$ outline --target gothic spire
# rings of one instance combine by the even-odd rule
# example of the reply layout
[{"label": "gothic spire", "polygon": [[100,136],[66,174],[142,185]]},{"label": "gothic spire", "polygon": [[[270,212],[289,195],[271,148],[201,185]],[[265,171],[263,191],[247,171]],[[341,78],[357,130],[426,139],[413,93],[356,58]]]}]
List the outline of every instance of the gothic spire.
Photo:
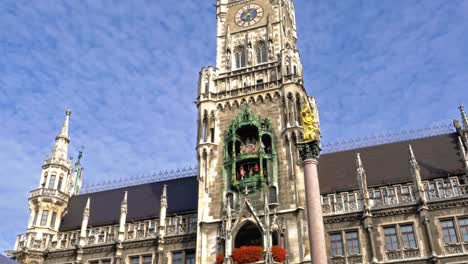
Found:
[{"label": "gothic spire", "polygon": [[71,114],[71,109],[69,108],[68,107],[66,111],[66,115],[65,119],[64,124],[57,138],[63,138],[67,140],[69,140],[68,130],[69,126],[69,118]]},{"label": "gothic spire", "polygon": [[361,192],[365,211],[368,213],[370,209],[370,205],[368,189],[367,184],[367,178],[366,174],[361,158],[360,153],[356,153],[356,167],[358,184]]},{"label": "gothic spire", "polygon": [[421,178],[420,168],[415,156],[413,149],[411,145],[408,145],[409,155],[409,162],[410,166],[411,174],[416,191],[420,201],[423,207],[424,205],[425,207],[426,201],[424,193],[424,187]]},{"label": "gothic spire", "polygon": [[459,108],[461,115],[463,126],[464,129],[468,129],[468,118],[463,105],[460,105]]},{"label": "gothic spire", "polygon": [[126,218],[128,209],[128,205],[127,200],[128,193],[129,192],[125,191],[124,196],[121,203],[120,218],[119,222],[118,241],[120,241],[120,242],[124,240],[125,228]]},{"label": "gothic spire", "polygon": [[87,230],[90,213],[90,197],[88,197],[85,208],[84,207],[82,223],[80,233],[79,241],[78,245],[82,247],[86,244],[86,240],[85,242],[86,236],[86,230]]},{"label": "gothic spire", "polygon": [[71,110],[69,107],[66,111],[66,115],[65,119],[64,124],[60,132],[57,136],[55,140],[54,147],[51,154],[50,159],[50,161],[60,162],[63,161],[67,161],[68,157],[68,152],[69,136],[68,132],[69,128],[69,119],[71,114]]}]

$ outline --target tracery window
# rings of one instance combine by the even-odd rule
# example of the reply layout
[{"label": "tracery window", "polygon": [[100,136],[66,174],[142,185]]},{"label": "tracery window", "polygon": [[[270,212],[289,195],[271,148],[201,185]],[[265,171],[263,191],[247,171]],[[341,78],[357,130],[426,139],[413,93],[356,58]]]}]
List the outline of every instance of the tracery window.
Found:
[{"label": "tracery window", "polygon": [[235,58],[235,63],[236,69],[237,69],[241,68],[246,67],[246,51],[244,47],[239,47],[235,52],[234,56]]},{"label": "tracery window", "polygon": [[257,64],[259,64],[267,62],[267,50],[266,46],[264,42],[260,42],[257,46],[256,48],[256,52]]}]

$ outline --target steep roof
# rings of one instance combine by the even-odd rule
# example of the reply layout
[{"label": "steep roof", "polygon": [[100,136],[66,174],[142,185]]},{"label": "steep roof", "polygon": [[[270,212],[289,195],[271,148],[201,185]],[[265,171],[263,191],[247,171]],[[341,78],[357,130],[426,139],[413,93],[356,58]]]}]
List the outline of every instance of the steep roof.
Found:
[{"label": "steep roof", "polygon": [[[339,152],[324,154],[319,159],[318,169],[321,193],[325,194],[358,189],[356,174],[355,154],[360,153],[367,176],[368,187],[408,182],[412,181],[409,168],[408,155],[408,145],[411,144],[421,169],[422,179],[427,180],[465,173],[456,132],[442,135],[374,146]],[[61,222],[60,231],[66,231],[79,229],[81,224],[83,211],[87,198],[91,198],[91,210],[89,226],[99,226],[119,223],[120,205],[125,191],[128,191],[128,210],[127,221],[135,221],[159,217],[160,201],[163,185],[167,184],[168,200],[168,214],[181,214],[197,211],[198,184],[197,177],[193,176],[160,182],[156,182],[99,192],[79,195],[71,198],[68,212]]]},{"label": "steep roof", "polygon": [[125,191],[128,191],[128,207],[127,222],[155,218],[159,217],[160,205],[160,199],[162,192],[163,186],[167,184],[167,192],[168,202],[167,215],[195,212],[197,210],[198,194],[198,183],[196,177],[187,177],[166,181],[150,183],[105,191],[78,195],[71,198],[67,213],[62,220],[60,227],[60,231],[66,231],[79,229],[81,225],[83,212],[88,197],[90,197],[90,213],[89,226],[98,226],[114,224],[118,223],[120,215],[120,207]]},{"label": "steep roof", "polygon": [[322,194],[358,189],[356,172],[355,157],[355,153],[360,153],[367,176],[367,182],[369,187],[382,185],[403,183],[412,181],[409,168],[409,164],[408,145],[411,144],[420,167],[423,180],[427,180],[444,177],[451,175],[458,175],[464,173],[464,166],[458,143],[458,135],[454,133],[442,135],[374,146],[322,155],[319,160],[318,169],[321,191]]}]

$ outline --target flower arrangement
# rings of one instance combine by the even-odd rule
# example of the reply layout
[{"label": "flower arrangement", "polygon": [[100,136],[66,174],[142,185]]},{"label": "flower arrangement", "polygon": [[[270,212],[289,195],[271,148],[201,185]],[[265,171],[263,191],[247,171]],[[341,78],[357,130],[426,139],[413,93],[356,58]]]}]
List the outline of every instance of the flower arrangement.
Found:
[{"label": "flower arrangement", "polygon": [[263,259],[263,251],[264,251],[263,247],[259,246],[242,246],[242,247],[234,249],[233,252],[233,259],[235,263],[242,264],[251,263],[259,261]]},{"label": "flower arrangement", "polygon": [[276,245],[272,247],[272,253],[274,261],[279,262],[284,262],[286,258],[286,250],[280,246]]},{"label": "flower arrangement", "polygon": [[219,253],[216,258],[216,264],[222,264],[224,260],[225,255],[223,254],[225,253]]}]

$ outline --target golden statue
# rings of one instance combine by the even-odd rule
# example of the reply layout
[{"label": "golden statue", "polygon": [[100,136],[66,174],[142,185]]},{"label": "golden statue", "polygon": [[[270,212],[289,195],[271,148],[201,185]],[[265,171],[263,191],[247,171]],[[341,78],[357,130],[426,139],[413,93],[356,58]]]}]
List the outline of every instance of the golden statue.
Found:
[{"label": "golden statue", "polygon": [[319,140],[320,138],[320,132],[318,120],[316,113],[310,109],[309,105],[305,105],[301,113],[304,132],[303,141],[305,142],[309,142],[315,140]]}]

